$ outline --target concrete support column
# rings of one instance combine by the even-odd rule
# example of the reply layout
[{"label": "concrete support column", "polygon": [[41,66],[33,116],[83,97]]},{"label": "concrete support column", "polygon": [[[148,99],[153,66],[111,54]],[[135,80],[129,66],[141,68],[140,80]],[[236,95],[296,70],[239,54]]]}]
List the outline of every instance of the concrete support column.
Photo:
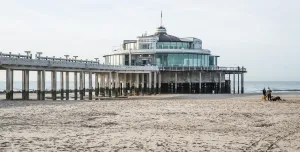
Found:
[{"label": "concrete support column", "polygon": [[144,95],[145,90],[143,89],[145,89],[144,85],[145,81],[145,76],[144,78],[145,74],[143,72],[141,75],[141,94]]},{"label": "concrete support column", "polygon": [[70,92],[69,85],[69,72],[66,72],[66,91],[65,89],[66,95],[66,100],[69,100],[69,90]]},{"label": "concrete support column", "polygon": [[57,86],[56,75],[56,71],[52,71],[51,73],[51,77],[52,81],[51,79],[52,88],[51,93],[52,91],[52,100],[56,100],[56,93],[57,89],[56,84]]},{"label": "concrete support column", "polygon": [[154,83],[153,81],[154,87],[154,91],[153,91],[156,96],[157,92],[157,72],[154,72]]},{"label": "concrete support column", "polygon": [[105,73],[104,77],[105,79],[105,96],[109,96],[109,73]]},{"label": "concrete support column", "polygon": [[148,79],[148,94],[151,95],[152,93],[152,72],[149,72],[148,76],[149,74]]},{"label": "concrete support column", "polygon": [[130,91],[130,95],[132,95],[133,87],[132,78],[133,80],[132,76],[133,78],[132,73],[129,73],[129,83]]},{"label": "concrete support column", "polygon": [[93,89],[92,84],[92,72],[90,72],[88,73],[89,77],[89,100],[92,100],[92,94],[93,90],[91,89]]},{"label": "concrete support column", "polygon": [[177,87],[178,81],[177,83],[178,79],[178,74],[179,73],[175,72],[175,78],[174,83],[175,81],[175,88],[174,86],[175,90],[175,94],[179,93],[177,91]]},{"label": "concrete support column", "polygon": [[100,83],[101,87],[100,88],[100,92],[101,96],[105,96],[105,77],[103,73],[100,73]]},{"label": "concrete support column", "polygon": [[42,70],[41,73],[41,100],[45,100],[45,80],[46,82],[45,75],[45,70]]},{"label": "concrete support column", "polygon": [[6,100],[13,100],[13,70],[9,69],[6,69]]},{"label": "concrete support column", "polygon": [[80,74],[80,78],[79,79],[80,83],[79,86],[80,84],[79,88],[80,100],[83,100],[84,92],[83,93],[84,89],[84,85],[83,87],[84,83],[84,79],[83,81],[84,77],[84,72],[81,71]]},{"label": "concrete support column", "polygon": [[158,85],[158,91],[160,95],[161,93],[161,73],[159,71],[158,76],[158,80],[159,78]]},{"label": "concrete support column", "polygon": [[77,76],[77,72],[74,72],[74,100],[77,100],[78,96],[78,81],[77,83],[78,79]]},{"label": "concrete support column", "polygon": [[37,100],[41,100],[41,71],[37,71],[37,91],[36,89],[37,96]]},{"label": "concrete support column", "polygon": [[99,95],[99,74],[97,73],[93,74],[95,75],[95,96],[98,97]]},{"label": "concrete support column", "polygon": [[14,85],[13,87],[14,77],[14,71],[12,70],[10,70],[10,100],[13,100],[13,91]]},{"label": "concrete support column", "polygon": [[25,100],[29,100],[29,70],[25,70]]},{"label": "concrete support column", "polygon": [[233,94],[237,93],[235,91],[235,72],[233,75]]},{"label": "concrete support column", "polygon": [[229,85],[230,83],[229,88],[229,94],[231,94],[231,80],[230,75],[232,74],[228,74],[229,78]]},{"label": "concrete support column", "polygon": [[199,93],[202,93],[202,74],[203,73],[199,72]]},{"label": "concrete support column", "polygon": [[60,94],[61,97],[60,97],[62,101],[64,98],[64,79],[63,72],[60,72],[60,91],[61,89]]},{"label": "concrete support column", "polygon": [[127,96],[127,89],[128,91],[127,84],[127,73],[124,73],[124,78],[122,86],[123,88],[123,92],[124,96]]},{"label": "concrete support column", "polygon": [[85,79],[85,72],[83,72],[83,95],[84,97],[86,92]]},{"label": "concrete support column", "polygon": [[115,72],[115,97],[118,97],[119,95],[120,88],[118,87],[120,87],[119,84],[119,73],[117,72]]},{"label": "concrete support column", "polygon": [[139,79],[139,73],[136,73],[135,79],[136,77],[135,86],[135,92],[137,96],[139,95],[139,91],[140,87],[138,86],[140,86]]},{"label": "concrete support column", "polygon": [[25,76],[26,78],[25,70],[22,70],[22,100],[26,100],[26,94],[25,87],[26,87],[25,80],[26,82]]},{"label": "concrete support column", "polygon": [[241,76],[241,94],[244,94],[244,73],[242,73]]},{"label": "concrete support column", "polygon": [[192,93],[191,86],[191,75],[189,71],[188,73],[188,77],[189,89],[189,93]]},{"label": "concrete support column", "polygon": [[238,74],[238,94],[240,94],[240,74]]},{"label": "concrete support column", "polygon": [[108,93],[109,97],[112,97],[112,84],[113,86],[112,81],[113,81],[112,78],[112,72],[109,72],[109,76],[108,85],[109,88],[108,91],[109,89]]},{"label": "concrete support column", "polygon": [[6,94],[6,100],[10,100],[10,73],[11,75],[10,69],[6,69],[6,92],[5,90]]},{"label": "concrete support column", "polygon": [[219,93],[218,91],[219,94],[222,93],[222,85],[221,87],[222,79],[222,73],[220,73],[219,80]]}]

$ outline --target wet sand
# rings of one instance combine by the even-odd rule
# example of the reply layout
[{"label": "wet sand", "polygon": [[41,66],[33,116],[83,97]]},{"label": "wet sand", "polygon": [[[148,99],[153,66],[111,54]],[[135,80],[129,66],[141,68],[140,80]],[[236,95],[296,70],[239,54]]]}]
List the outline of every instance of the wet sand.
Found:
[{"label": "wet sand", "polygon": [[138,97],[134,97],[124,100],[72,101],[0,101],[0,151],[97,151],[219,151],[300,151],[300,95],[279,95],[288,101],[279,102],[261,101],[261,95],[169,95]]}]

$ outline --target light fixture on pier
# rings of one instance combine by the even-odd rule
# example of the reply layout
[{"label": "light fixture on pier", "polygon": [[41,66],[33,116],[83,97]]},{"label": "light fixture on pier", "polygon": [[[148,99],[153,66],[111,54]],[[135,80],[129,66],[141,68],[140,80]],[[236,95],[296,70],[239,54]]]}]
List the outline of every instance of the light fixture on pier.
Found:
[{"label": "light fixture on pier", "polygon": [[69,55],[64,55],[66,58],[66,62],[68,59]]},{"label": "light fixture on pier", "polygon": [[78,56],[72,56],[75,58],[75,63]]},{"label": "light fixture on pier", "polygon": [[38,58],[40,59],[42,52],[36,52]]},{"label": "light fixture on pier", "polygon": [[93,58],[96,60],[97,63],[99,58]]},{"label": "light fixture on pier", "polygon": [[31,51],[23,51],[27,54],[27,58],[29,58],[29,53],[30,55]]}]

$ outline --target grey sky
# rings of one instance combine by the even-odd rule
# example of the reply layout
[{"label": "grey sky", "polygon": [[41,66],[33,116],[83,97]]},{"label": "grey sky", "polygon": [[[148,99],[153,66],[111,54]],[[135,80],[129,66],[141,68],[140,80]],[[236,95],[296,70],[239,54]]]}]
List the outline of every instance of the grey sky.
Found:
[{"label": "grey sky", "polygon": [[[150,34],[154,32],[155,28],[160,25],[160,10],[163,10],[163,24],[167,29],[167,33],[180,37],[186,37],[191,36],[200,38],[203,42],[203,47],[211,50],[213,54],[221,56],[218,62],[220,66],[245,66],[249,72],[245,75],[245,80],[287,80],[294,81],[299,80],[300,70],[298,61],[300,45],[299,41],[300,29],[300,1],[294,0],[209,0],[187,0],[183,1],[169,0],[151,0],[146,1],[138,0],[45,0],[12,0],[6,1],[2,0],[0,4],[0,51],[7,52],[21,53],[25,50],[40,51],[49,56],[63,56],[64,54],[77,55],[83,58],[93,59],[95,57],[101,57],[111,51],[112,47],[120,45],[124,39],[134,39],[146,31]],[[4,80],[5,76],[1,71],[0,80]],[[15,80],[21,80],[20,76],[15,76]]]}]

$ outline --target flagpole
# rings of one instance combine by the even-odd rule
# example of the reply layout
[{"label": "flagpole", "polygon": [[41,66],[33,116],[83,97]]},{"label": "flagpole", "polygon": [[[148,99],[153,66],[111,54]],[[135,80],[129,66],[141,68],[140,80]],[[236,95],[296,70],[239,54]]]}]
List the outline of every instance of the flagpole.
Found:
[{"label": "flagpole", "polygon": [[161,28],[162,26],[162,10],[161,12]]}]

